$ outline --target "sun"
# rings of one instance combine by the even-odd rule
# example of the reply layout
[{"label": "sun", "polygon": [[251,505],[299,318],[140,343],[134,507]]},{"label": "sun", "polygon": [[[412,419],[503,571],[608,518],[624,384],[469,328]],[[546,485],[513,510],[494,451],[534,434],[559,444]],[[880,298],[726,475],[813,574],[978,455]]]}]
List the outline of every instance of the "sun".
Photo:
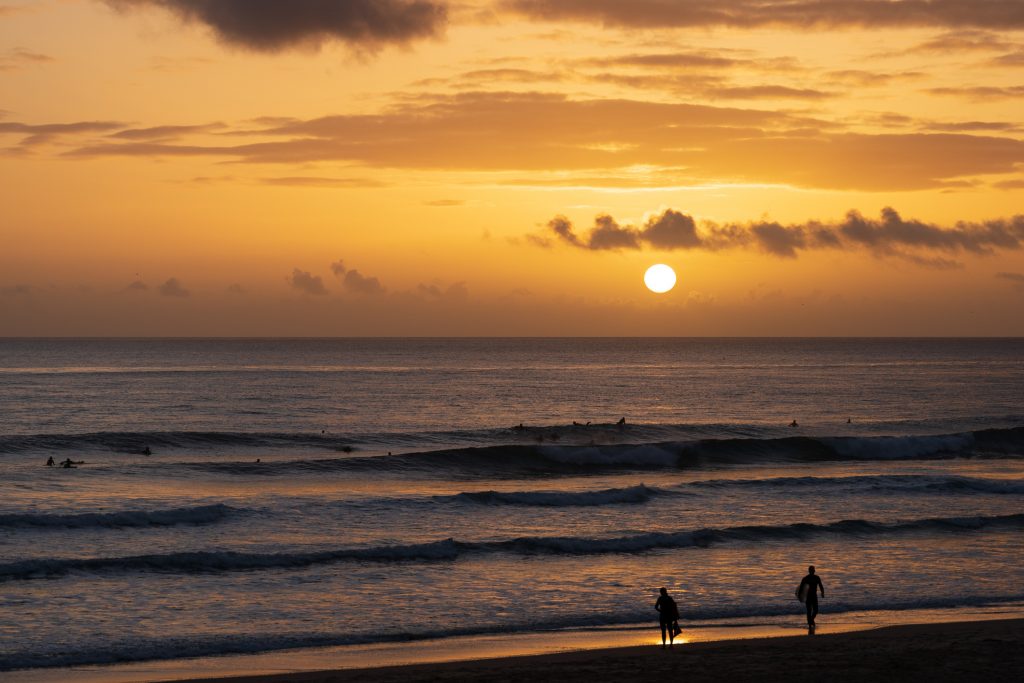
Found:
[{"label": "sun", "polygon": [[677,279],[676,274],[672,268],[664,264],[656,264],[648,268],[644,276],[644,281],[646,285],[652,292],[659,293],[665,293],[671,290],[675,286]]}]

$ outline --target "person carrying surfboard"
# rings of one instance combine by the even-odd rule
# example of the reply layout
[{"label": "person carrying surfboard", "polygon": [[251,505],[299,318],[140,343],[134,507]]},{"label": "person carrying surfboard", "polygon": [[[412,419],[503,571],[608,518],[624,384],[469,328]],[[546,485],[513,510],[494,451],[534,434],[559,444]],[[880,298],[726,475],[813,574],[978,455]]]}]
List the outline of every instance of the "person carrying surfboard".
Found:
[{"label": "person carrying surfboard", "polygon": [[814,566],[809,566],[807,575],[803,578],[798,587],[796,593],[799,600],[805,603],[807,615],[808,627],[812,631],[815,627],[815,618],[818,613],[818,590],[820,590],[822,599],[825,595],[824,588],[820,577],[816,575]]},{"label": "person carrying surfboard", "polygon": [[663,647],[665,646],[666,636],[666,632],[668,634],[669,644],[673,643],[675,637],[681,633],[681,629],[678,623],[680,617],[678,607],[675,601],[668,594],[666,588],[662,587],[660,590],[660,596],[657,600],[654,607],[659,613],[659,618]]}]

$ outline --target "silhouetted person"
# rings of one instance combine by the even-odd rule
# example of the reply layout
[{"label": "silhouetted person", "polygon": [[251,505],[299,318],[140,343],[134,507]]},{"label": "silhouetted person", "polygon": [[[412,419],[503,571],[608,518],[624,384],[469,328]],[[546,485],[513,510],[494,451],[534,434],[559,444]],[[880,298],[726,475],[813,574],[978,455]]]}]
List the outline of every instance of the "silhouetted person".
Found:
[{"label": "silhouetted person", "polygon": [[73,468],[74,466],[74,461],[73,461],[69,458],[65,459],[67,460],[61,462],[60,466],[63,468]]},{"label": "silhouetted person", "polygon": [[46,462],[46,466],[49,467],[53,467],[55,466],[55,462],[52,456],[50,456]]},{"label": "silhouetted person", "polygon": [[796,420],[795,419],[788,425],[791,427],[798,427],[798,424]]},{"label": "silhouetted person", "polygon": [[152,455],[152,452],[151,447],[147,446],[142,449],[141,454],[148,456]]},{"label": "silhouetted person", "polygon": [[852,418],[848,418],[847,423],[847,424],[851,424],[852,422]]},{"label": "silhouetted person", "polygon": [[626,419],[625,417],[621,417],[619,421],[616,424],[620,426],[624,426],[626,423]]},{"label": "silhouetted person", "polygon": [[660,590],[660,596],[657,600],[654,606],[659,613],[659,618],[663,648],[665,646],[666,638],[666,633],[668,634],[669,644],[673,644],[674,638],[682,631],[678,625],[679,615],[679,611],[676,602],[668,594],[666,588],[662,587]]},{"label": "silhouetted person", "polygon": [[808,573],[802,580],[797,589],[797,598],[806,590],[806,594],[804,599],[807,613],[808,628],[812,631],[815,627],[815,618],[818,613],[818,589],[821,593],[821,597],[825,596],[823,585],[821,579],[816,575],[814,566],[808,566]]}]

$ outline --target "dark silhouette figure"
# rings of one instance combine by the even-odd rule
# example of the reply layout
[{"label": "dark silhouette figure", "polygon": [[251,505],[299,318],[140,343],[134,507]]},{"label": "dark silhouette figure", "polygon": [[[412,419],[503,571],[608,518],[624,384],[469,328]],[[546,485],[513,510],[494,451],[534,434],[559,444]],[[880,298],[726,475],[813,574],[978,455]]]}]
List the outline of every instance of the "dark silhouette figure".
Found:
[{"label": "dark silhouette figure", "polygon": [[50,456],[46,462],[46,466],[49,467],[53,467],[55,466],[55,462],[52,456]]},{"label": "dark silhouette figure", "polygon": [[799,426],[796,420],[795,419],[788,425],[791,427],[797,427]]},{"label": "dark silhouette figure", "polygon": [[621,417],[619,421],[616,424],[620,426],[624,426],[626,423],[626,419],[625,417]]},{"label": "dark silhouette figure", "polygon": [[663,648],[665,646],[667,633],[670,646],[673,642],[675,637],[681,633],[681,629],[678,624],[679,616],[679,611],[676,602],[668,594],[666,588],[662,587],[660,590],[660,596],[657,600],[654,606],[659,613],[659,618]]},{"label": "dark silhouette figure", "polygon": [[815,628],[815,619],[818,613],[818,591],[820,590],[822,599],[825,593],[821,579],[816,575],[814,566],[808,566],[808,573],[802,580],[797,589],[797,597],[802,599],[805,603],[807,615],[808,628],[812,633]]},{"label": "dark silhouette figure", "polygon": [[142,448],[141,454],[148,456],[152,455],[152,451],[150,447],[146,446],[143,450]]},{"label": "dark silhouette figure", "polygon": [[67,469],[74,468],[75,462],[68,458],[66,460],[61,462],[60,467]]},{"label": "dark silhouette figure", "polygon": [[847,423],[848,424],[852,424],[852,418],[848,418]]}]

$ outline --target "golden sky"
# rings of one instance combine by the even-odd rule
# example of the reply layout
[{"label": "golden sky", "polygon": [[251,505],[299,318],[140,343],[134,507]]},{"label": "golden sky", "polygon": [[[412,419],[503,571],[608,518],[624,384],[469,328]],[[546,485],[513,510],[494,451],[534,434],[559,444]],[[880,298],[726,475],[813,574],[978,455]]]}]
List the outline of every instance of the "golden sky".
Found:
[{"label": "golden sky", "polygon": [[[0,335],[1024,335],[1024,1],[996,0],[372,0],[0,0]],[[675,268],[680,283],[665,295],[644,288],[643,271],[659,261]]]}]

